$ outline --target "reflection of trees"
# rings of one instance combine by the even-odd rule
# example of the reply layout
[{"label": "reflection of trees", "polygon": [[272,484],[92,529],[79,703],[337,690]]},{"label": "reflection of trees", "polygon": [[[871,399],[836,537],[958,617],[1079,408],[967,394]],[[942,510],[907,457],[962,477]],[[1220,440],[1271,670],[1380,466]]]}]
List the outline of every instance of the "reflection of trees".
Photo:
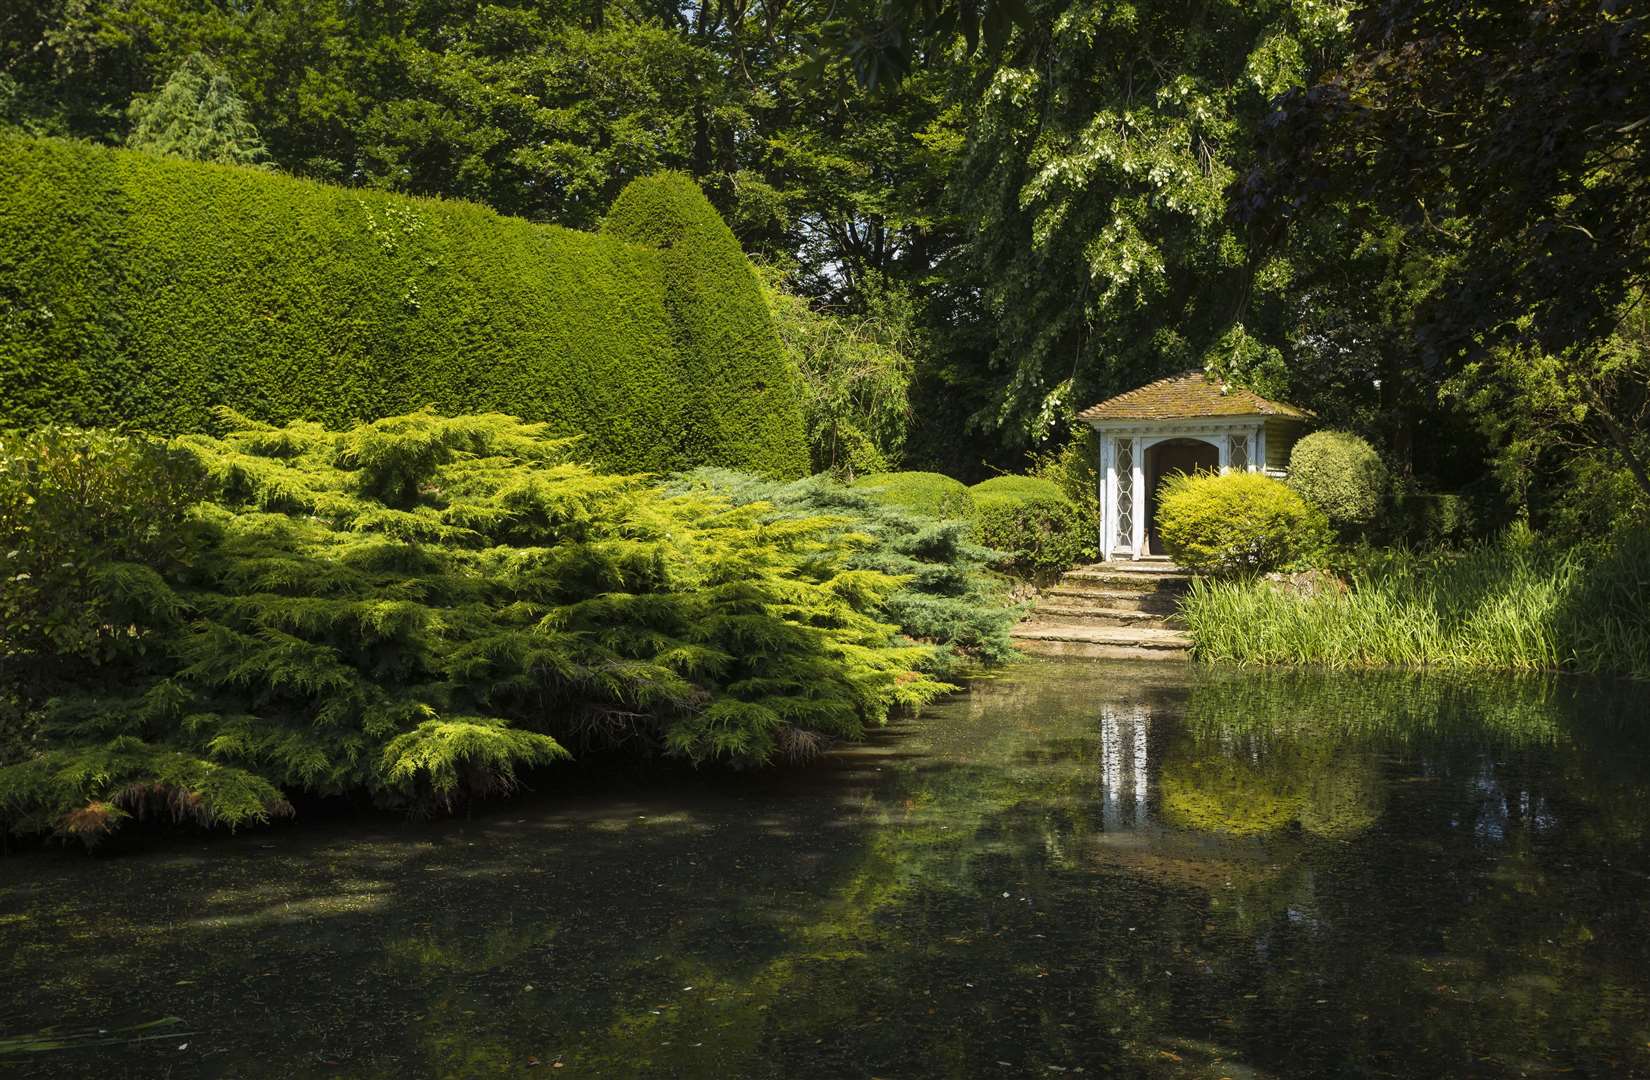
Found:
[{"label": "reflection of trees", "polygon": [[1249,737],[1234,741],[1226,751],[1213,753],[1190,739],[1177,740],[1161,762],[1160,787],[1164,820],[1179,826],[1240,836],[1260,836],[1295,825],[1316,836],[1347,840],[1376,823],[1385,801],[1378,762],[1371,753],[1321,742]]},{"label": "reflection of trees", "polygon": [[1164,819],[1177,826],[1238,836],[1263,836],[1294,826],[1316,836],[1346,841],[1375,825],[1384,810],[1385,788],[1376,749],[1400,748],[1424,754],[1433,746],[1551,747],[1559,739],[1552,680],[1482,683],[1409,674],[1322,675],[1292,671],[1215,675],[1190,693],[1180,734],[1165,748],[1159,779]]},{"label": "reflection of trees", "polygon": [[[823,768],[740,782],[728,795],[650,794],[644,807],[606,799],[588,820],[530,805],[370,846],[296,833],[279,854],[174,867],[161,857],[73,875],[85,888],[39,886],[74,932],[49,959],[84,979],[51,981],[42,1009],[74,1008],[74,994],[147,984],[155,1015],[204,1008],[234,1035],[233,1076],[321,1072],[280,1052],[330,1024],[322,1052],[350,1076],[518,1074],[530,1057],[566,1063],[559,1075],[726,1077],[1059,1075],[1048,1066],[1139,1076],[1515,1075],[1522,1066],[1572,1066],[1595,1075],[1648,1074],[1650,952],[1640,871],[1649,863],[1644,754],[1605,730],[1575,724],[1616,697],[1587,698],[1574,684],[1475,685],[1405,677],[1319,676],[1069,664],[1029,667]],[[27,966],[12,972],[32,986],[47,965],[25,948]],[[0,924],[21,945],[49,932],[41,926]]]}]

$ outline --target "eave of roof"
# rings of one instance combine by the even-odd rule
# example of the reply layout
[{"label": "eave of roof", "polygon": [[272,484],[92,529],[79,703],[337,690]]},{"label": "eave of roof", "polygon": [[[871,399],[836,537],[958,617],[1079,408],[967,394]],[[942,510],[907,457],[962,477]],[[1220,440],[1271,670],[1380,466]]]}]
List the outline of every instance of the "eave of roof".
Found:
[{"label": "eave of roof", "polygon": [[1106,400],[1078,413],[1077,419],[1083,421],[1191,419],[1238,416],[1261,416],[1303,420],[1311,419],[1313,414],[1306,410],[1264,398],[1245,388],[1216,381],[1201,370],[1193,370],[1164,378]]}]

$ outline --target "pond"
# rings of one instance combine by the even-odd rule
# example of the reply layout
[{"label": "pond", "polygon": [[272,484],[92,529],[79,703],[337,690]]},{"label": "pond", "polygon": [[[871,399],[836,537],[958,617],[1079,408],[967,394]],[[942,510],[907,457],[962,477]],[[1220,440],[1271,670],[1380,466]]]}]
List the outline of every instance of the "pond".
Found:
[{"label": "pond", "polygon": [[1,1072],[27,1077],[554,1076],[763,1077],[1377,1077],[1650,1076],[1650,708],[1643,684],[1238,671],[1071,661],[1029,663],[812,766],[732,778],[635,772],[478,808],[472,817],[428,822],[359,814],[225,836],[151,836],[102,855],[39,850],[0,860]]}]

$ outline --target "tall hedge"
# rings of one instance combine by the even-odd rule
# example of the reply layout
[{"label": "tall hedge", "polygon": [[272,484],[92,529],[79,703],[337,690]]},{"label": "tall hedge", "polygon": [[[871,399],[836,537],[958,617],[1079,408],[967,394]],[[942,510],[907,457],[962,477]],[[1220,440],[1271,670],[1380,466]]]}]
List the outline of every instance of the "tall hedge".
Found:
[{"label": "tall hedge", "polygon": [[702,413],[695,419],[715,447],[708,459],[776,473],[766,462],[785,461],[791,472],[809,472],[799,377],[789,363],[760,284],[734,236],[689,175],[667,171],[634,181],[620,194],[603,223],[603,235],[639,243],[662,252],[666,300],[687,374],[702,388]]},{"label": "tall hedge", "polygon": [[205,165],[60,141],[0,135],[0,425],[127,426],[166,434],[205,429],[217,404],[274,424],[304,417],[336,426],[431,406],[443,413],[505,412],[586,437],[582,452],[609,468],[667,470],[712,462],[780,476],[801,475],[808,465],[796,383],[770,322],[749,317],[764,301],[737,243],[690,180],[643,181],[644,191],[669,190],[670,199],[625,196],[618,207],[630,227],[597,236],[500,216],[477,205],[331,187],[253,169]]}]

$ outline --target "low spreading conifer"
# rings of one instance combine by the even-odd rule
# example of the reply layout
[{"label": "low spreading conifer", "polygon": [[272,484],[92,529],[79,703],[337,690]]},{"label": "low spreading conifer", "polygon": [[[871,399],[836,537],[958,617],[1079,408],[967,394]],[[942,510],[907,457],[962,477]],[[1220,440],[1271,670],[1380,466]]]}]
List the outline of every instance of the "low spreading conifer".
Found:
[{"label": "low spreading conifer", "polygon": [[[770,520],[832,515],[842,518],[841,532],[862,534],[871,541],[849,558],[849,566],[897,576],[903,583],[885,596],[881,613],[909,638],[940,646],[931,662],[943,672],[967,664],[1002,663],[1016,655],[1008,633],[1021,611],[1008,598],[1010,581],[992,569],[1004,556],[973,541],[968,521],[933,515],[886,500],[886,490],[862,482],[847,486],[824,476],[789,482],[773,481],[728,470],[705,467],[683,475],[675,483],[684,490],[703,489],[724,495],[739,504],[766,503]],[[967,488],[951,480],[966,498]]]},{"label": "low spreading conifer", "polygon": [[711,489],[664,491],[643,476],[603,474],[576,462],[576,446],[506,415],[440,417],[426,411],[338,431],[302,421],[277,429],[225,412],[225,436],[182,435],[171,446],[197,469],[207,497],[192,508],[163,559],[95,567],[84,587],[120,592],[121,635],[142,644],[125,675],[29,704],[40,718],[41,750],[0,769],[0,817],[11,830],[97,837],[126,817],[157,811],[207,824],[242,825],[289,811],[293,794],[368,792],[380,803],[425,810],[512,789],[526,770],[599,746],[743,767],[810,753],[949,689],[927,673],[934,649],[905,640],[881,615],[903,579],[854,562],[873,541],[824,514],[773,514],[767,502],[739,503]]}]

